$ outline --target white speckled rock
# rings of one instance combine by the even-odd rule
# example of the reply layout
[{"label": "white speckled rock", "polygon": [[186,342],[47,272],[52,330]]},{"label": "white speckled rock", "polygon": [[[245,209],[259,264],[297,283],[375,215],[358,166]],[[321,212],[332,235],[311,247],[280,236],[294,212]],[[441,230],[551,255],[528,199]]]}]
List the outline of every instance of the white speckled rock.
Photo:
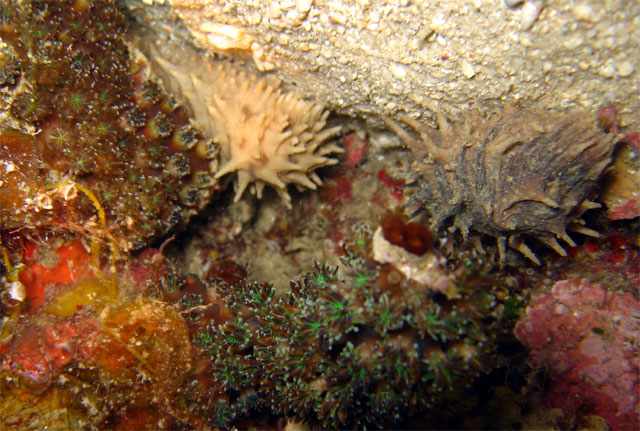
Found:
[{"label": "white speckled rock", "polygon": [[[213,51],[254,60],[259,69],[272,70],[285,83],[294,85],[305,96],[316,100],[341,113],[361,117],[381,126],[380,116],[401,113],[432,115],[433,102],[438,101],[442,110],[454,119],[471,104],[491,108],[509,101],[539,102],[552,109],[580,108],[593,110],[615,102],[623,124],[640,125],[637,99],[640,89],[637,67],[640,62],[640,2],[624,0],[581,0],[577,2],[530,0],[525,2],[490,0],[416,0],[399,2],[395,0],[359,1],[334,0],[290,1],[172,0],[173,9],[203,46]],[[522,25],[523,15],[533,5],[542,6],[535,19]],[[213,23],[237,29],[212,36],[207,31]]]}]

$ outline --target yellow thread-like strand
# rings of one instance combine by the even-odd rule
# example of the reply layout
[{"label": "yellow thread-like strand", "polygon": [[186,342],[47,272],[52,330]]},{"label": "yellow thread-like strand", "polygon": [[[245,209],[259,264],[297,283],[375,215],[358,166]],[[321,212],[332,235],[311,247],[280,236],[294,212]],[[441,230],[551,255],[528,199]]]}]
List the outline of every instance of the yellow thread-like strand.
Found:
[{"label": "yellow thread-like strand", "polygon": [[6,249],[6,248],[1,245],[0,246],[0,253],[2,257],[2,262],[4,265],[7,271],[7,273],[11,273],[12,267],[8,253]]}]

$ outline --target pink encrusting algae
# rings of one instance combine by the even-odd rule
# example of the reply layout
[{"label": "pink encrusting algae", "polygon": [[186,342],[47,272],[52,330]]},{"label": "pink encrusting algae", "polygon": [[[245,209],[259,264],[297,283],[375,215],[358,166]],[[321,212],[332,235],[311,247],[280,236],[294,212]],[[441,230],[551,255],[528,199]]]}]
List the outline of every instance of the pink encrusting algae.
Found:
[{"label": "pink encrusting algae", "polygon": [[638,352],[640,348],[640,320],[637,316],[640,303],[630,292],[614,293],[597,284],[582,279],[571,279],[557,282],[550,293],[544,293],[528,306],[525,318],[516,325],[515,334],[530,350],[531,364],[534,368],[545,368],[549,370],[550,382],[546,397],[550,406],[562,408],[568,414],[586,409],[604,418],[612,429],[639,429],[640,404],[638,394],[640,388]]}]

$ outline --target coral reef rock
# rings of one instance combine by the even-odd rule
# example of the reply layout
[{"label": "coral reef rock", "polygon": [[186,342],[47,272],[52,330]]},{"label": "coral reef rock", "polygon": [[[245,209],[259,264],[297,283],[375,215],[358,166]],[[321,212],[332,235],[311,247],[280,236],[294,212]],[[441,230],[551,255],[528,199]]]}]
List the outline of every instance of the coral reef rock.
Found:
[{"label": "coral reef rock", "polygon": [[574,414],[588,407],[592,413],[605,418],[610,429],[638,429],[640,414],[638,363],[640,324],[637,314],[640,303],[631,292],[614,293],[599,285],[578,278],[556,282],[551,292],[542,294],[527,307],[526,316],[516,325],[515,334],[531,350],[531,365],[537,369],[549,369],[550,380],[547,396],[552,406],[561,408],[568,414]]},{"label": "coral reef rock", "polygon": [[153,78],[145,58],[130,46],[125,38],[126,20],[111,1],[73,2],[8,1],[0,4],[0,143],[0,230],[23,228],[71,229],[110,238],[123,249],[137,248],[181,222],[206,204],[215,186],[209,160],[216,157],[216,146],[192,127],[183,108],[164,92]]},{"label": "coral reef rock", "polygon": [[[188,423],[191,428],[204,429],[205,420],[192,414],[191,396],[199,396],[198,388],[193,385],[192,367],[199,357],[190,339],[188,322],[177,306],[158,299],[165,292],[175,292],[188,283],[173,272],[159,250],[147,249],[137,258],[131,257],[127,264],[95,266],[91,256],[80,240],[58,237],[49,241],[34,243],[23,240],[23,262],[0,278],[0,408],[0,430],[54,426],[61,429],[181,429]],[[25,295],[8,296],[4,287],[8,284],[22,286]]]},{"label": "coral reef rock", "polygon": [[320,104],[304,101],[294,92],[282,90],[280,81],[272,77],[263,77],[225,61],[215,61],[187,47],[172,51],[166,46],[162,47],[156,42],[148,51],[157,74],[162,77],[166,87],[185,100],[195,121],[220,147],[219,166],[215,175],[216,179],[230,173],[237,173],[235,201],[239,199],[247,187],[260,198],[265,185],[272,186],[288,207],[291,207],[291,199],[287,191],[287,184],[314,189],[322,183],[315,171],[319,168],[338,163],[331,155],[344,151],[329,139],[340,132],[341,126],[325,128],[328,113]]},{"label": "coral reef rock", "polygon": [[640,216],[640,136],[637,132],[623,139],[618,143],[613,162],[614,168],[608,176],[608,182],[605,187],[602,194],[602,200],[608,209],[608,217],[612,220],[616,220],[631,219]]},{"label": "coral reef rock", "polygon": [[432,101],[440,101],[442,111],[455,119],[473,103],[496,107],[512,101],[521,101],[527,104],[543,100],[552,109],[577,108],[595,110],[601,105],[613,102],[619,103],[621,120],[627,125],[639,124],[637,97],[639,91],[638,68],[640,64],[640,6],[637,1],[617,0],[544,1],[540,0],[514,1],[490,0],[380,0],[376,1],[318,0],[312,1],[264,0],[172,0],[171,5],[201,45],[214,52],[254,59],[258,68],[271,69],[286,83],[295,83],[299,92],[324,104],[333,111],[366,119],[380,126],[379,115],[392,115],[397,111],[413,113],[429,111]]},{"label": "coral reef rock", "polygon": [[453,126],[439,113],[439,132],[406,116],[402,119],[419,132],[420,138],[413,137],[392,120],[385,120],[406,143],[417,159],[412,167],[419,175],[418,188],[411,200],[428,210],[432,219],[432,227],[439,231],[449,222],[467,238],[470,230],[497,238],[500,255],[504,259],[507,244],[523,253],[529,259],[539,264],[539,260],[523,240],[527,236],[535,238],[563,255],[567,255],[557,238],[574,247],[574,241],[566,234],[566,229],[597,237],[598,233],[584,226],[580,215],[586,210],[600,205],[588,200],[590,192],[611,161],[614,136],[598,129],[596,119],[580,113],[564,115],[541,111],[512,108],[487,118],[469,113],[461,120],[462,126]]}]

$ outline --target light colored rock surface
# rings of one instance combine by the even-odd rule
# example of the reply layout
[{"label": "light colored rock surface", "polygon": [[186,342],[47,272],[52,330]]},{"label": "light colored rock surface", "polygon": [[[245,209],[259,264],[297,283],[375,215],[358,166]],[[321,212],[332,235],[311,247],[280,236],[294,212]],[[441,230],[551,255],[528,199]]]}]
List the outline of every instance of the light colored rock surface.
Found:
[{"label": "light colored rock surface", "polygon": [[593,110],[612,103],[618,110],[622,123],[636,127],[640,122],[640,2],[636,0],[510,1],[511,9],[502,0],[353,0],[245,0],[171,0],[174,10],[201,45],[215,52],[251,58],[262,70],[271,70],[286,83],[293,84],[306,97],[320,101],[337,112],[367,119],[379,125],[379,116],[408,112],[416,116],[433,110],[435,101],[453,119],[471,105],[487,108],[500,106],[509,101],[536,102],[553,109],[579,108]]}]

